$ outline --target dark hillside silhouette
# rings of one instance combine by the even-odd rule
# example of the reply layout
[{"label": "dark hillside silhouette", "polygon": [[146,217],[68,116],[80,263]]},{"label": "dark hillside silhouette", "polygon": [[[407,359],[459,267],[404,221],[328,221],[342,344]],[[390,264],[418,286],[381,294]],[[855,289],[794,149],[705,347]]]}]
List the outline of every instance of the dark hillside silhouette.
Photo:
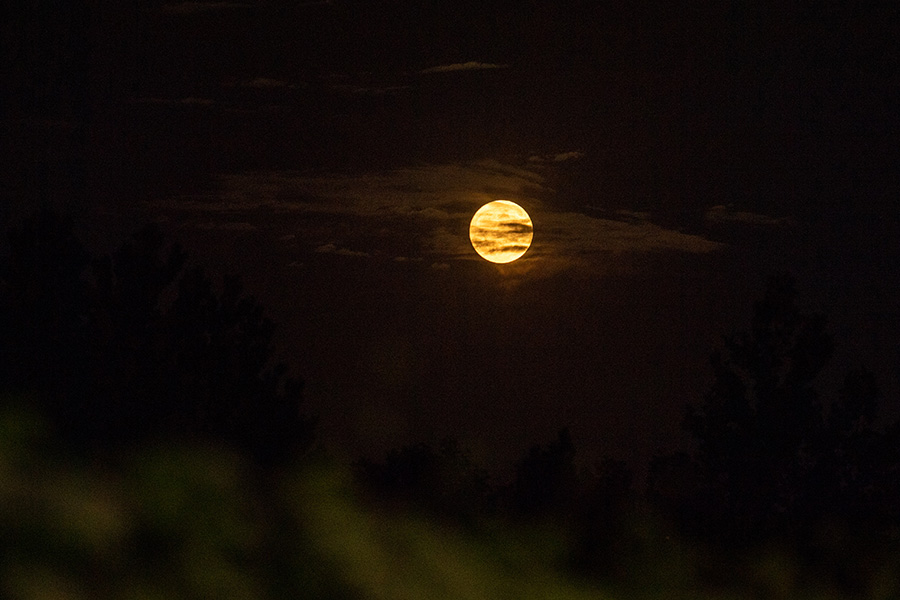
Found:
[{"label": "dark hillside silhouette", "polygon": [[221,292],[217,290],[198,267],[184,271],[185,255],[177,245],[169,245],[157,227],[146,226],[111,255],[92,259],[73,234],[70,221],[54,213],[42,212],[10,231],[10,251],[0,264],[0,332],[0,380],[4,392],[33,396],[65,441],[83,449],[108,449],[155,439],[212,439],[245,451],[264,464],[278,463],[310,445],[314,422],[300,414],[301,382],[288,377],[285,365],[270,365],[273,325],[253,298],[244,295],[236,278],[226,278]]}]

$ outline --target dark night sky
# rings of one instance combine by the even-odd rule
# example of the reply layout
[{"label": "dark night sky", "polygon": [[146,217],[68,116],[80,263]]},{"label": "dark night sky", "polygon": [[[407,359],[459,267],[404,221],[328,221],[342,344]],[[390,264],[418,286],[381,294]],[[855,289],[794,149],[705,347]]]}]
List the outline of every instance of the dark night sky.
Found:
[{"label": "dark night sky", "polygon": [[[321,416],[320,437],[331,450],[353,456],[411,442],[457,435],[489,466],[505,462],[568,425],[586,462],[605,454],[639,463],[656,451],[685,443],[678,426],[684,402],[699,400],[711,380],[706,358],[725,333],[744,326],[770,272],[793,271],[807,305],[828,314],[838,350],[821,387],[828,394],[847,367],[863,363],[878,373],[889,414],[898,414],[900,346],[897,106],[900,98],[897,9],[866,10],[836,3],[760,2],[688,2],[641,8],[625,2],[456,1],[272,2],[152,2],[14,3],[3,24],[4,148],[3,195],[10,199],[4,219],[42,202],[73,210],[92,245],[109,248],[140,222],[159,221],[211,272],[238,272],[279,324],[279,354],[306,380],[308,408]],[[535,246],[517,263],[500,267],[477,258],[467,239],[467,223],[479,205],[502,197],[528,209],[535,224]]]}]

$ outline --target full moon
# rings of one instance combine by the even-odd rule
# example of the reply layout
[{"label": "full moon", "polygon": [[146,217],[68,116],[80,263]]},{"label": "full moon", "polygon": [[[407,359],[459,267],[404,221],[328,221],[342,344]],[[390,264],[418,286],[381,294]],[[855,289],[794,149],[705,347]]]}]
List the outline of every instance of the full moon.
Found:
[{"label": "full moon", "polygon": [[505,200],[496,200],[482,206],[474,215],[470,223],[469,234],[472,245],[479,255],[490,262],[499,263],[509,263],[521,257],[530,247],[533,237],[533,224],[527,212],[520,206],[513,202]]}]

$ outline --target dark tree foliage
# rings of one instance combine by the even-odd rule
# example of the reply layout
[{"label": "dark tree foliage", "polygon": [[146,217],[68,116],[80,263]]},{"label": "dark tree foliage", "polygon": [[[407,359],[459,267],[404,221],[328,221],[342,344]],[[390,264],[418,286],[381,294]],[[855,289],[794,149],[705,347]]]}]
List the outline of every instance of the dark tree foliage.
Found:
[{"label": "dark tree foliage", "polygon": [[685,451],[655,457],[650,461],[647,478],[647,500],[661,518],[670,523],[691,524],[691,531],[683,532],[706,537],[711,535],[709,515],[715,514],[722,503],[722,498],[715,493],[721,491],[707,482],[699,462]]},{"label": "dark tree foliage", "polygon": [[[814,535],[826,522],[839,522],[882,535],[896,526],[897,486],[889,483],[899,464],[894,434],[877,431],[873,425],[877,410],[877,388],[872,374],[862,369],[850,371],[838,398],[827,407],[814,388],[814,380],[831,356],[832,344],[824,316],[806,313],[797,306],[793,280],[787,275],[774,276],[763,299],[755,304],[750,331],[726,337],[724,350],[713,353],[711,361],[716,381],[699,407],[689,407],[683,426],[698,442],[695,456],[660,458],[651,467],[650,493],[669,516],[678,519],[690,532],[738,546],[782,536],[797,540]],[[673,468],[696,481],[694,489],[671,489]]]},{"label": "dark tree foliage", "polygon": [[82,276],[90,263],[90,257],[73,234],[69,222],[51,213],[45,213],[9,231],[9,256],[0,261],[0,375],[3,388],[16,390],[41,385],[57,392],[61,381],[81,376],[82,370],[80,362],[84,355],[73,354],[70,349],[84,348],[88,336],[86,320],[90,304],[89,286]]},{"label": "dark tree foliage", "polygon": [[92,259],[73,234],[70,221],[56,214],[44,211],[10,231],[10,255],[2,259],[0,274],[0,381],[3,391],[30,395],[37,400],[65,442],[84,449],[110,449],[143,441],[166,439],[211,439],[231,445],[265,464],[275,464],[310,446],[314,423],[300,413],[301,383],[287,377],[285,365],[270,366],[273,326],[254,299],[243,294],[237,279],[226,277],[222,291],[217,291],[199,268],[184,271],[185,255],[178,246],[168,245],[158,227],[146,226],[111,255]]},{"label": "dark tree foliage", "polygon": [[822,437],[812,496],[817,502],[812,504],[818,512],[853,529],[875,532],[873,538],[900,541],[900,450],[897,422],[882,431],[875,427],[878,409],[879,394],[874,375],[864,368],[850,370],[828,416]]},{"label": "dark tree foliage", "polygon": [[572,527],[573,546],[571,552],[571,564],[577,571],[609,578],[613,577],[624,579],[627,575],[623,558],[634,554],[636,538],[632,528],[637,506],[637,494],[633,488],[633,474],[624,462],[607,458],[598,463],[592,476],[583,480],[581,490],[578,494]]},{"label": "dark tree foliage", "polygon": [[516,476],[509,493],[508,504],[512,512],[530,517],[535,516],[564,515],[570,513],[574,508],[573,502],[580,487],[580,482],[574,462],[575,450],[568,428],[558,431],[557,439],[553,441],[545,448],[538,445],[532,446],[527,455],[516,464]]},{"label": "dark tree foliage", "polygon": [[564,532],[566,540],[565,565],[580,575],[627,580],[626,558],[636,554],[638,544],[633,530],[638,497],[632,486],[632,473],[623,462],[607,459],[596,464],[594,469],[580,472],[573,461],[576,451],[568,429],[563,429],[547,445],[533,445],[516,464],[513,480],[503,484],[492,484],[487,472],[472,461],[468,452],[452,439],[445,439],[436,448],[424,442],[389,451],[381,463],[362,458],[355,463],[355,481],[369,501],[383,508],[419,512],[457,526],[478,528],[499,521],[508,525],[549,525],[553,531]]},{"label": "dark tree foliage", "polygon": [[638,507],[637,495],[632,486],[632,471],[621,461],[606,458],[596,463],[593,469],[579,469],[575,462],[576,449],[569,431],[565,427],[546,445],[535,445],[515,464],[515,476],[511,484],[498,490],[499,505],[513,521],[546,522],[564,530],[569,543],[566,552],[566,566],[580,575],[623,581],[629,578],[627,561],[638,552],[639,541],[634,528]]},{"label": "dark tree foliage", "polygon": [[690,407],[684,425],[699,443],[697,457],[709,481],[720,488],[726,497],[723,509],[728,512],[733,535],[750,536],[771,527],[782,527],[799,506],[812,465],[812,448],[822,428],[822,410],[818,396],[812,385],[814,378],[827,362],[832,350],[831,340],[826,332],[824,316],[803,314],[797,307],[793,281],[787,275],[772,279],[764,298],[755,304],[750,331],[726,337],[724,351],[715,351],[711,360],[716,382],[699,408]]},{"label": "dark tree foliage", "polygon": [[450,518],[459,522],[470,522],[479,516],[492,512],[492,492],[487,472],[474,463],[465,449],[461,448],[456,440],[449,438],[441,441],[437,449],[426,443],[421,443],[389,451],[383,463],[377,463],[363,459],[356,462],[355,471],[357,482],[375,497],[403,507],[426,511],[433,515]]}]

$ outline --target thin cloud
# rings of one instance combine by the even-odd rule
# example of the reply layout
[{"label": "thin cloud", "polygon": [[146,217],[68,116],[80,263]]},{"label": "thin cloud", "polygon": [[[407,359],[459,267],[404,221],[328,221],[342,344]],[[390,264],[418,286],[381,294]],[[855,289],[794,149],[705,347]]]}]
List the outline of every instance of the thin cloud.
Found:
[{"label": "thin cloud", "polygon": [[426,165],[373,173],[312,175],[287,171],[242,172],[219,177],[220,190],[202,197],[170,199],[165,208],[194,214],[208,222],[213,214],[226,221],[250,221],[241,214],[270,215],[271,236],[297,235],[296,251],[349,256],[397,257],[390,260],[398,264],[410,256],[425,256],[425,265],[456,260],[479,260],[468,237],[472,215],[482,204],[499,199],[515,200],[529,212],[534,224],[534,242],[522,260],[568,268],[578,265],[604,263],[602,257],[616,254],[659,252],[710,253],[722,247],[720,243],[655,224],[648,213],[634,212],[609,213],[592,216],[579,212],[556,212],[552,207],[556,192],[545,185],[543,178],[529,170],[492,161],[469,164]]},{"label": "thin cloud", "polygon": [[220,190],[214,197],[208,196],[202,199],[177,199],[172,204],[173,208],[215,212],[228,212],[264,207],[275,211],[380,217],[397,216],[442,220],[468,215],[484,203],[500,198],[533,198],[536,194],[548,192],[541,177],[528,171],[490,161],[469,164],[429,165],[383,172],[350,175],[334,174],[312,175],[280,171],[248,172],[224,175],[219,178]]},{"label": "thin cloud", "polygon": [[499,230],[504,234],[532,234],[532,226],[528,224],[508,222],[496,225],[495,228]]},{"label": "thin cloud", "polygon": [[205,230],[240,231],[255,231],[259,229],[256,225],[246,222],[208,222],[200,223],[195,226],[199,229]]},{"label": "thin cloud", "polygon": [[151,104],[175,106],[175,105],[194,106],[210,106],[214,103],[213,99],[197,97],[186,97],[178,99],[173,99],[154,97],[146,97],[142,98],[138,98],[132,101],[141,104]]},{"label": "thin cloud", "polygon": [[584,153],[576,151],[572,151],[570,152],[560,153],[553,156],[552,159],[553,162],[563,162],[567,161],[578,160],[584,157]]},{"label": "thin cloud", "polygon": [[334,253],[340,256],[368,257],[370,254],[366,252],[358,251],[354,251],[347,248],[340,248]]},{"label": "thin cloud", "polygon": [[484,63],[473,61],[462,63],[458,63],[436,66],[424,69],[419,72],[423,74],[442,73],[462,71],[481,70],[504,69],[509,67],[509,65],[502,64]]},{"label": "thin cloud", "polygon": [[407,213],[411,216],[419,217],[424,219],[441,220],[450,218],[450,215],[447,211],[432,207],[427,207],[422,209],[414,209]]},{"label": "thin cloud", "polygon": [[182,2],[165,4],[160,7],[160,11],[165,14],[181,15],[226,10],[250,8],[255,6],[251,4],[228,2]]},{"label": "thin cloud", "polygon": [[750,212],[742,211],[736,211],[731,206],[718,205],[712,207],[706,212],[705,217],[708,222],[715,223],[735,223],[759,226],[782,226],[790,224],[790,220],[786,218],[778,218]]},{"label": "thin cloud", "polygon": [[620,209],[615,211],[615,214],[624,218],[634,220],[648,220],[652,217],[651,213],[644,211],[632,211]]},{"label": "thin cloud", "polygon": [[407,92],[413,89],[412,86],[406,85],[382,86],[366,86],[343,84],[329,86],[333,91],[359,96],[386,96],[395,95]]},{"label": "thin cloud", "polygon": [[286,81],[270,78],[262,77],[258,77],[251,80],[243,82],[240,85],[244,87],[260,89],[274,89],[291,87]]},{"label": "thin cloud", "polygon": [[[568,212],[562,213],[540,211],[532,215],[534,222],[534,240],[524,259],[529,260],[548,260],[569,265],[589,265],[593,262],[603,262],[603,257],[626,254],[669,252],[703,254],[720,250],[723,245],[700,236],[667,229],[648,221],[623,221],[591,217],[580,213]],[[431,252],[458,259],[480,260],[474,254],[468,236],[468,230],[464,225],[454,230],[444,227],[436,229],[430,237],[427,249]]]},{"label": "thin cloud", "polygon": [[468,238],[465,226],[457,227],[452,230],[444,227],[440,227],[432,231],[423,241],[424,250],[429,253],[445,256],[449,258],[464,259],[468,258],[475,259],[474,251]]},{"label": "thin cloud", "polygon": [[570,151],[561,153],[544,155],[533,155],[528,158],[529,163],[536,164],[558,163],[576,161],[584,157],[584,153],[577,151]]},{"label": "thin cloud", "polygon": [[672,251],[692,253],[706,253],[718,250],[722,245],[699,236],[664,228],[649,221],[636,219],[626,222],[611,219],[595,218],[579,213],[551,213],[543,216],[541,234],[545,251],[549,250],[558,255],[581,256],[595,254],[616,254],[630,252],[649,252]]},{"label": "thin cloud", "polygon": [[356,251],[343,247],[339,247],[332,243],[328,243],[317,247],[314,250],[315,253],[324,254],[333,254],[341,256],[364,257],[371,256],[368,252]]}]

